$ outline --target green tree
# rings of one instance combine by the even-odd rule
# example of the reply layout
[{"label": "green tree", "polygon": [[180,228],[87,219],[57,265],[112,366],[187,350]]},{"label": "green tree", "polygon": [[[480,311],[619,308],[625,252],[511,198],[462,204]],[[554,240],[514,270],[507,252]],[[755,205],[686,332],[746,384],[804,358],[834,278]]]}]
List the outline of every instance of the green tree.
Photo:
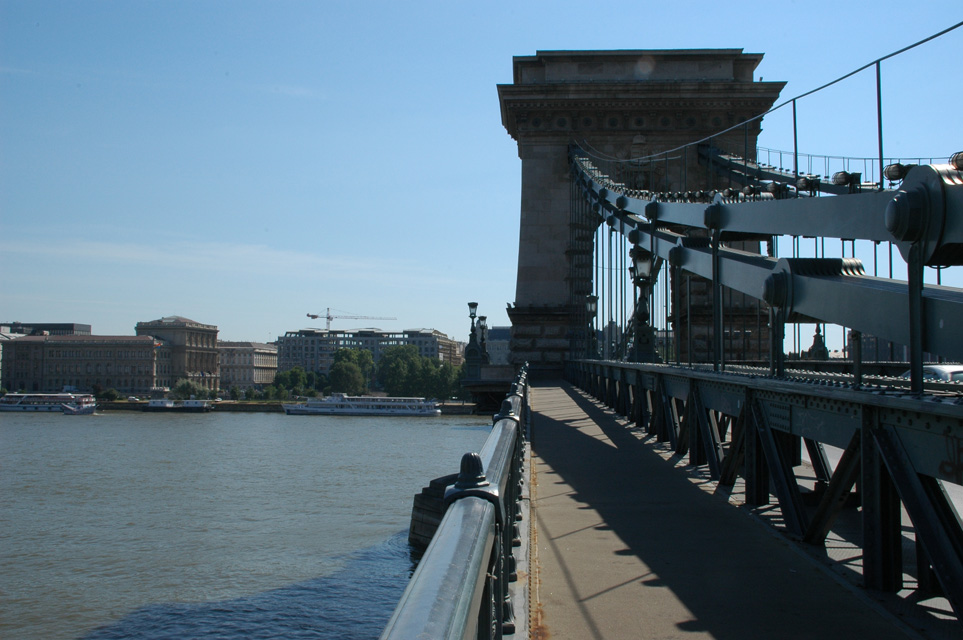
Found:
[{"label": "green tree", "polygon": [[454,376],[450,371],[450,364],[447,370],[437,360],[420,356],[417,346],[412,345],[401,345],[385,349],[378,366],[378,380],[388,394],[394,396],[423,396],[445,398],[444,394],[449,392],[447,383]]},{"label": "green tree", "polygon": [[367,384],[372,378],[372,374],[375,368],[373,356],[370,350],[364,349],[353,349],[341,348],[336,351],[333,360],[333,365],[342,362],[348,362],[353,363],[358,366],[364,379]]},{"label": "green tree", "polygon": [[240,389],[237,385],[233,385],[229,391],[229,396],[232,400],[236,401],[240,399],[241,393]]},{"label": "green tree", "polygon": [[106,401],[111,402],[118,400],[120,398],[120,394],[117,390],[112,388],[109,388],[102,391],[95,396]]},{"label": "green tree", "polygon": [[287,371],[277,373],[274,382],[274,386],[280,389],[303,389],[307,384],[307,374],[302,367],[297,366]]},{"label": "green tree", "polygon": [[344,393],[351,395],[359,395],[365,393],[367,386],[361,369],[355,362],[341,361],[332,365],[329,375],[330,386],[332,391]]},{"label": "green tree", "polygon": [[186,379],[180,379],[174,386],[171,392],[172,396],[177,399],[188,399],[192,397],[197,398],[208,398],[210,393],[209,390],[201,386],[197,383]]},{"label": "green tree", "polygon": [[[316,391],[321,389],[324,387],[323,376],[316,372],[308,372],[306,375],[306,385],[307,389]],[[309,392],[305,395],[316,395]]]},{"label": "green tree", "polygon": [[431,395],[436,398],[442,400],[446,400],[456,395],[455,386],[457,382],[457,372],[450,362],[445,362],[440,365],[437,371],[435,383]]},{"label": "green tree", "polygon": [[413,374],[412,368],[407,360],[402,357],[394,357],[386,351],[382,358],[378,370],[378,380],[384,390],[391,396],[402,396],[407,395],[409,380]]}]

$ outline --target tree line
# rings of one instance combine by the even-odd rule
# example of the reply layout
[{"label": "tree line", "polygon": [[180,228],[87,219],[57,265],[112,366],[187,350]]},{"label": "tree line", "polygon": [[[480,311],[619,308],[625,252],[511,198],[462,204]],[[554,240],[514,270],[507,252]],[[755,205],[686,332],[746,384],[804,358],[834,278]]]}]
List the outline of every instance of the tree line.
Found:
[{"label": "tree line", "polygon": [[231,399],[245,399],[281,400],[297,396],[313,397],[320,394],[343,393],[350,395],[362,395],[377,390],[394,397],[426,397],[440,399],[465,396],[460,383],[464,367],[455,368],[449,363],[421,356],[415,345],[400,345],[385,348],[377,367],[370,351],[362,349],[340,349],[335,353],[332,365],[327,375],[316,372],[308,372],[299,367],[276,374],[273,384],[260,391],[252,390],[245,393],[233,386],[229,391]]}]

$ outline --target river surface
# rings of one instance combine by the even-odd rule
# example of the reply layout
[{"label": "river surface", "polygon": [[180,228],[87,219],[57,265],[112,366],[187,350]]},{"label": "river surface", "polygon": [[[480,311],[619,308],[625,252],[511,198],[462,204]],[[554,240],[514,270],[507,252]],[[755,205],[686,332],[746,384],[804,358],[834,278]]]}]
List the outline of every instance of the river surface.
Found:
[{"label": "river surface", "polygon": [[85,416],[0,414],[0,639],[200,638],[378,638],[414,567],[406,536],[413,496],[432,478],[457,471],[462,453],[479,450],[490,430],[490,421],[479,417],[391,418],[300,416],[265,413],[152,414],[117,411]]}]

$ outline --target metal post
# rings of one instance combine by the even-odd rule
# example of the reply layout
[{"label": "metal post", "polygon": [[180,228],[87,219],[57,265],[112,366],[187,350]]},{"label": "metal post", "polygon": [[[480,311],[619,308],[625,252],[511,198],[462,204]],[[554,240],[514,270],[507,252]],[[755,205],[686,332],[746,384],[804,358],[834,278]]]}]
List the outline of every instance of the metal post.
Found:
[{"label": "metal post", "polygon": [[[614,286],[613,282],[614,278],[613,265],[613,240],[614,230],[608,226],[609,231],[608,236],[608,270],[609,274],[608,281],[608,292],[607,296],[608,300],[608,314],[607,321],[603,329],[603,334],[610,329],[613,321],[614,309]],[[607,336],[605,340],[605,359],[611,359],[613,355],[611,348],[611,336]]]},{"label": "metal post", "polygon": [[687,351],[687,363],[690,367],[692,364],[692,343],[691,320],[692,311],[691,306],[691,274],[686,274],[686,321]]},{"label": "metal post", "polygon": [[673,337],[675,352],[675,365],[681,365],[681,335],[679,319],[680,309],[681,286],[682,270],[678,265],[673,265],[671,279],[675,284],[669,287],[673,297],[672,303],[673,329]]},{"label": "metal post", "polygon": [[797,122],[796,99],[792,99],[793,125],[793,143],[794,175],[794,179],[798,179],[798,147]]},{"label": "metal post", "polygon": [[884,190],[884,169],[883,146],[882,111],[881,100],[881,63],[877,60],[876,65],[877,108],[878,132],[879,173],[878,191]]},{"label": "metal post", "polygon": [[854,383],[857,388],[861,386],[862,382],[862,331],[853,330],[852,333],[852,340],[850,344],[853,355],[853,365]]},{"label": "metal post", "polygon": [[770,375],[777,377],[783,377],[785,372],[783,342],[784,338],[785,324],[785,312],[782,308],[770,307]]},{"label": "metal post", "polygon": [[719,371],[723,369],[723,345],[722,290],[719,271],[720,261],[719,254],[720,232],[715,229],[712,233],[711,245],[712,255],[712,282],[713,292],[712,297],[713,329],[713,371]]},{"label": "metal post", "polygon": [[665,158],[665,184],[664,189],[667,194],[670,191],[669,186],[669,155],[666,151]]},{"label": "metal post", "polygon": [[909,342],[910,360],[910,389],[913,394],[923,394],[923,311],[922,307],[923,273],[924,268],[919,243],[914,243],[910,249],[907,266],[910,338]]},{"label": "metal post", "polygon": [[891,592],[898,591],[902,586],[901,510],[899,496],[882,458],[873,432],[878,422],[876,407],[863,407],[861,421],[862,436],[861,441],[861,475],[859,489],[861,500],[864,538],[863,549],[863,569],[864,585],[868,588]]},{"label": "metal post", "polygon": [[687,190],[687,151],[688,147],[684,147],[683,150],[682,173],[682,190],[685,191]]}]

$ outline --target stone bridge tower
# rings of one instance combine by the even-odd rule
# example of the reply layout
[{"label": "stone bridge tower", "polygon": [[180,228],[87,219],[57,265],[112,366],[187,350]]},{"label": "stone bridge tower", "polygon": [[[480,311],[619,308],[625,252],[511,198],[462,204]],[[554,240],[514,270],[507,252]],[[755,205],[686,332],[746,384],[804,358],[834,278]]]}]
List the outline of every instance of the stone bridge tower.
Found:
[{"label": "stone bridge tower", "polygon": [[[573,248],[570,231],[570,177],[567,146],[574,141],[611,156],[626,159],[650,155],[703,139],[767,111],[776,100],[785,82],[753,82],[753,74],[763,55],[744,53],[739,49],[710,50],[551,51],[513,58],[513,83],[498,86],[502,123],[517,142],[522,165],[520,236],[515,304],[507,310],[512,323],[512,362],[530,361],[532,374],[558,375],[576,334],[583,330],[585,295],[591,292],[591,282],[571,274],[592,270],[573,269],[573,263],[587,258]],[[741,150],[747,141],[753,153],[761,122],[756,121],[718,138]],[[688,184],[703,184],[707,177],[694,152],[686,155]],[[681,190],[668,175],[668,190]]]}]

